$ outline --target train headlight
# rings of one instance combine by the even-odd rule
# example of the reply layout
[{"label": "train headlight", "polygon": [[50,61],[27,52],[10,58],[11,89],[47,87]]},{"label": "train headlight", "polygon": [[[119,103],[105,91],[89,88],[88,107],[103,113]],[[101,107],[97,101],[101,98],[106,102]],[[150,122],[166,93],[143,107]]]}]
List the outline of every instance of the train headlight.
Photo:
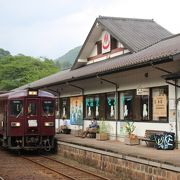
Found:
[{"label": "train headlight", "polygon": [[28,95],[33,96],[37,96],[38,95],[38,91],[36,90],[29,90],[28,93]]},{"label": "train headlight", "polygon": [[44,126],[48,127],[51,126],[51,127],[54,126],[54,122],[46,122],[45,121]]},{"label": "train headlight", "polygon": [[11,122],[11,127],[20,127],[21,123],[19,122]]}]

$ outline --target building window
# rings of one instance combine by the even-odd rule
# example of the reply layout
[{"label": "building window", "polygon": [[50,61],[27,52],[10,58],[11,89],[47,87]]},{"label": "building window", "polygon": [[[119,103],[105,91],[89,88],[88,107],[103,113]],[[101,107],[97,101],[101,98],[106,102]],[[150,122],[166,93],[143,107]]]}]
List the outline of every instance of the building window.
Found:
[{"label": "building window", "polygon": [[94,117],[97,119],[99,119],[99,104],[100,106],[99,100],[99,96],[97,95],[93,95],[95,96],[86,96],[85,101],[85,106],[86,118],[90,118],[90,119]]},{"label": "building window", "polygon": [[23,101],[21,100],[14,100],[10,101],[10,115],[14,116],[18,116],[23,114]]},{"label": "building window", "polygon": [[69,119],[70,117],[70,99],[68,98],[61,98],[60,101],[60,117],[62,118]]},{"label": "building window", "polygon": [[120,93],[120,119],[126,120],[127,119],[133,119],[133,91],[126,91],[128,92],[124,92]]},{"label": "building window", "polygon": [[138,95],[136,94],[136,90],[130,90],[132,91],[128,91],[120,93],[120,119],[127,120],[137,120],[135,121],[144,120],[149,120],[149,96],[147,95]]},{"label": "building window", "polygon": [[155,88],[150,88],[150,92],[152,92],[148,95],[137,95],[136,90],[132,90],[123,92],[120,93],[120,119],[123,120],[142,121],[156,121],[167,122],[168,113],[167,109],[168,109],[167,105],[168,93],[168,88],[166,87],[159,87]]},{"label": "building window", "polygon": [[167,121],[168,113],[168,87],[166,86],[167,87],[162,87],[152,88],[152,117],[153,121],[160,121],[165,122]]},{"label": "building window", "polygon": [[106,99],[106,115],[107,119],[115,119],[116,111],[116,102],[115,93],[110,93],[112,94],[107,94]]},{"label": "building window", "polygon": [[111,36],[111,50],[118,48],[117,47],[117,43],[118,43],[116,39],[115,38]]},{"label": "building window", "polygon": [[97,55],[102,54],[102,41],[98,41],[96,42],[97,50]]}]

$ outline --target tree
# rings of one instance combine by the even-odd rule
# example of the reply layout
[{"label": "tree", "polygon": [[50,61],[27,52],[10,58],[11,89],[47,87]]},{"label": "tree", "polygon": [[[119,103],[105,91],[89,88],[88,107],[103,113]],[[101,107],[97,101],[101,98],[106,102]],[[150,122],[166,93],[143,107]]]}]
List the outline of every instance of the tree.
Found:
[{"label": "tree", "polygon": [[5,56],[9,56],[10,54],[10,52],[5,50],[1,48],[0,49],[0,58],[1,58]]},{"label": "tree", "polygon": [[0,75],[0,90],[10,90],[29,83],[37,80],[52,74],[58,72],[58,68],[55,65],[53,61],[46,58],[44,61],[29,56],[19,55],[17,56],[5,56],[1,58],[0,59],[0,70],[1,68]]}]

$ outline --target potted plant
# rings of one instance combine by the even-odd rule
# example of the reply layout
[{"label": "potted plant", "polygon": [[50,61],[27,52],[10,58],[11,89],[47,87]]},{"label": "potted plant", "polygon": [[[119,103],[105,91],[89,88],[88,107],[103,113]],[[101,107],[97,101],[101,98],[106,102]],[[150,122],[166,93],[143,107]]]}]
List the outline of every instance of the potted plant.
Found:
[{"label": "potted plant", "polygon": [[135,128],[134,122],[127,122],[125,126],[125,129],[127,133],[127,136],[125,138],[125,144],[131,145],[135,145],[139,144],[139,140],[137,136],[134,134],[133,133],[136,127]]},{"label": "potted plant", "polygon": [[108,134],[107,130],[108,128],[105,122],[104,123],[104,119],[102,119],[99,125],[99,127],[96,134],[96,139],[99,140],[103,140],[101,141],[108,140]]}]

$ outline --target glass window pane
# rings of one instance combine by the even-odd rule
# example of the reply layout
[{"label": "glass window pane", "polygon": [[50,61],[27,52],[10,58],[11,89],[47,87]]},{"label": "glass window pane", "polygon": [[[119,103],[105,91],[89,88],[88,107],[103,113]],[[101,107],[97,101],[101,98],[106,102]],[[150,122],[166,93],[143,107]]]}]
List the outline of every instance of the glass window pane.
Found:
[{"label": "glass window pane", "polygon": [[100,104],[99,100],[99,96],[95,96],[95,115],[96,119],[99,119],[99,108]]},{"label": "glass window pane", "polygon": [[132,91],[121,92],[120,95],[120,119],[127,120],[134,120],[138,121],[145,120],[149,120],[149,96],[147,95],[136,95],[136,91],[134,90],[130,90]]},{"label": "glass window pane", "polygon": [[94,113],[93,110],[94,112],[94,98],[92,97],[86,97],[86,117],[93,117]]},{"label": "glass window pane", "polygon": [[142,104],[141,108],[141,112],[142,114],[141,115],[143,120],[149,120],[149,96],[145,95],[140,97],[142,98],[141,99],[142,103],[140,104]]},{"label": "glass window pane", "polygon": [[28,105],[28,115],[33,116],[34,114],[35,116],[37,112],[36,109],[36,103],[34,102],[30,102]]},{"label": "glass window pane", "polygon": [[85,99],[85,106],[86,118],[92,118],[96,117],[98,120],[99,116],[99,102],[100,104],[99,100],[99,96],[95,95],[96,96],[87,96]]},{"label": "glass window pane", "polygon": [[59,117],[63,118],[68,119],[70,118],[70,99],[68,98],[64,98],[60,99],[60,108],[61,116]]},{"label": "glass window pane", "polygon": [[124,93],[124,100],[123,113],[124,119],[132,119],[133,117],[133,105],[132,107],[133,103],[133,93],[131,92],[128,92]]},{"label": "glass window pane", "polygon": [[22,100],[14,100],[10,102],[10,114],[16,116],[24,114],[23,113],[23,105]]},{"label": "glass window pane", "polygon": [[107,97],[106,102],[107,100],[106,105],[107,109],[106,116],[107,114],[107,119],[115,119],[115,114],[116,104],[116,100],[114,92],[113,94],[107,94]]},{"label": "glass window pane", "polygon": [[42,103],[43,109],[43,115],[47,116],[51,116],[54,115],[54,102],[50,100],[43,101],[43,105]]}]

